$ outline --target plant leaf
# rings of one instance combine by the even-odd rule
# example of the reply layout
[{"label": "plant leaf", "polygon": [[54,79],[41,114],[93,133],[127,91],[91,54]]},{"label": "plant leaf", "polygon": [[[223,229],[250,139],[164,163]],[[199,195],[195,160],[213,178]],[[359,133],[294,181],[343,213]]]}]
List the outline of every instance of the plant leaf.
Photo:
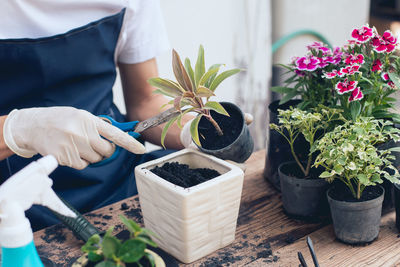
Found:
[{"label": "plant leaf", "polygon": [[[209,88],[211,84],[215,78],[218,73],[213,73],[215,74],[211,75],[207,82],[205,83],[205,87]],[[213,69],[218,68],[218,69],[224,64],[214,64],[207,70],[209,71]]]},{"label": "plant leaf", "polygon": [[360,115],[361,111],[361,105],[359,101],[354,101],[350,103],[350,113],[352,117],[352,120],[356,121],[357,117]]},{"label": "plant leaf", "polygon": [[135,238],[138,240],[139,240],[144,243],[153,247],[157,247],[157,245],[149,236],[145,235],[139,235]]},{"label": "plant leaf", "polygon": [[131,239],[126,241],[122,244],[122,245],[118,253],[118,257],[122,259],[123,261],[127,263],[131,263],[139,261],[145,254],[146,243],[142,242],[141,240],[135,239]]},{"label": "plant leaf", "polygon": [[196,96],[199,97],[204,97],[208,98],[212,96],[215,96],[214,92],[207,88],[203,86],[199,86],[197,89]]},{"label": "plant leaf", "polygon": [[287,87],[273,86],[274,87],[270,87],[270,89],[271,91],[283,94],[286,94],[291,92],[295,89]]},{"label": "plant leaf", "polygon": [[172,81],[167,79],[157,78],[152,78],[148,80],[148,82],[149,84],[157,88],[161,91],[170,96],[175,97],[181,95],[184,91],[182,87],[178,84]]},{"label": "plant leaf", "polygon": [[229,116],[229,114],[219,102],[213,101],[208,101],[204,106],[205,109],[210,109],[215,111],[219,113],[224,115]]},{"label": "plant leaf", "polygon": [[181,121],[183,116],[187,114],[187,113],[192,111],[195,109],[193,108],[189,108],[185,110],[178,116],[177,120],[177,124],[180,129],[182,129],[183,128],[182,123]]},{"label": "plant leaf", "polygon": [[116,264],[114,262],[108,261],[105,261],[98,263],[94,266],[97,267],[116,267]]},{"label": "plant leaf", "polygon": [[297,95],[298,93],[297,91],[294,91],[290,92],[282,97],[279,103],[279,105],[285,104],[287,102]]},{"label": "plant leaf", "polygon": [[140,226],[134,221],[130,219],[129,219],[123,215],[119,215],[119,217],[123,224],[127,227],[128,231],[132,234],[133,233],[140,232],[142,230]]},{"label": "plant leaf", "polygon": [[151,254],[147,252],[145,252],[145,255],[146,257],[149,261],[151,265],[151,267],[154,267],[155,265],[155,260],[152,254]]},{"label": "plant leaf", "polygon": [[193,91],[193,89],[191,81],[182,63],[178,54],[175,50],[172,51],[173,55],[173,61],[172,59],[173,71],[175,76],[178,82],[182,87],[185,91]]},{"label": "plant leaf", "polygon": [[167,122],[162,131],[161,138],[161,145],[165,148],[164,142],[165,140],[166,135],[168,131],[168,130],[171,126],[177,119],[177,117],[175,117],[173,118]]},{"label": "plant leaf", "polygon": [[188,74],[192,84],[193,89],[194,88],[196,88],[196,86],[194,76],[194,72],[191,66],[191,63],[189,58],[186,58],[185,61],[185,68]]},{"label": "plant leaf", "polygon": [[241,71],[240,69],[231,69],[233,70],[228,70],[223,72],[216,77],[213,81],[210,87],[208,88],[212,91],[215,91],[217,87],[222,81],[231,76]]},{"label": "plant leaf", "polygon": [[220,67],[219,66],[217,67],[207,71],[201,78],[199,82],[198,87],[201,86],[205,85],[213,75],[217,74],[217,71],[218,73]]},{"label": "plant leaf", "polygon": [[193,120],[190,126],[190,131],[192,138],[195,143],[196,144],[200,147],[201,147],[200,138],[199,140],[198,125],[199,124],[201,117],[202,119],[202,115],[198,115]]},{"label": "plant leaf", "polygon": [[195,87],[197,87],[201,78],[205,72],[205,66],[204,53],[204,49],[202,45],[201,44],[198,51],[198,55],[195,67]]},{"label": "plant leaf", "polygon": [[181,106],[182,96],[180,96],[174,99],[174,108],[179,111],[181,111]]},{"label": "plant leaf", "polygon": [[120,242],[116,237],[110,236],[106,236],[103,238],[102,245],[102,250],[105,257],[105,258],[112,259],[117,253],[120,247]]},{"label": "plant leaf", "polygon": [[400,89],[400,79],[399,75],[393,72],[389,72],[388,74],[390,78],[390,80],[392,80],[396,86],[396,87]]}]

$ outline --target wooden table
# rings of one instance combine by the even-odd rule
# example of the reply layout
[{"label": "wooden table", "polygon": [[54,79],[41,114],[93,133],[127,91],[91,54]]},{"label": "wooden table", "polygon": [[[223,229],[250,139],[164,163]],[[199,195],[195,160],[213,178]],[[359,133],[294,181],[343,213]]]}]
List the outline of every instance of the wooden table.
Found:
[{"label": "wooden table", "polygon": [[[288,218],[283,212],[280,193],[275,190],[263,177],[263,172],[265,157],[265,149],[254,153],[247,162],[241,204],[236,233],[236,239],[232,244],[209,255],[191,264],[180,264],[185,266],[298,266],[297,252],[302,251],[308,266],[313,266],[310,254],[305,241],[306,235],[312,238],[319,262],[321,266],[394,266],[400,263],[400,236],[395,226],[395,216],[394,211],[383,216],[380,234],[377,240],[370,245],[360,246],[351,246],[338,242],[335,238],[332,227],[328,222],[310,223]],[[68,266],[81,255],[80,248],[83,243],[77,240],[68,229],[61,225],[56,225],[34,233],[35,240],[39,253],[46,256],[60,266]],[[112,225],[116,225],[115,231],[123,230],[117,215],[122,214],[143,224],[138,196],[130,198],[87,214],[87,219],[100,229],[105,230]]]}]

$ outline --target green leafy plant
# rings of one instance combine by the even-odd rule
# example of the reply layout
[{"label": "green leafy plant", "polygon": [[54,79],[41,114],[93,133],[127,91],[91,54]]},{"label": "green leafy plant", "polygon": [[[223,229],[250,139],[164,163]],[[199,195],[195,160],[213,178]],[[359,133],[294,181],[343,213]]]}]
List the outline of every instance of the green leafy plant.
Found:
[{"label": "green leafy plant", "polygon": [[[338,109],[328,108],[321,105],[311,111],[304,111],[298,108],[291,108],[288,110],[278,110],[279,114],[278,117],[279,121],[279,125],[271,123],[270,125],[271,129],[275,130],[281,134],[286,139],[290,146],[291,152],[294,159],[306,178],[309,177],[313,158],[313,148],[318,137],[322,135],[334,122],[343,121],[344,119],[341,114],[341,110]],[[308,159],[304,167],[303,164],[299,159],[294,148],[294,143],[301,133],[310,146],[310,151],[308,154]],[[317,135],[320,130],[320,133]]]},{"label": "green leafy plant", "polygon": [[[367,186],[383,183],[382,176],[393,183],[399,183],[400,176],[398,171],[390,162],[396,158],[390,153],[393,151],[400,151],[398,147],[387,149],[380,149],[376,146],[389,140],[400,141],[400,130],[393,127],[390,121],[379,120],[361,117],[355,122],[349,121],[342,125],[337,126],[334,130],[325,134],[317,143],[314,150],[321,151],[317,157],[314,164],[315,167],[322,166],[326,169],[319,177],[325,179],[329,182],[338,179],[344,183],[350,190],[354,198],[360,199],[363,191]],[[392,174],[387,171],[391,170]]]},{"label": "green leafy plant", "polygon": [[218,113],[229,116],[227,112],[219,102],[213,101],[209,101],[210,97],[215,96],[214,92],[221,82],[240,71],[240,69],[231,69],[218,74],[222,64],[215,64],[209,67],[207,71],[205,67],[204,52],[204,47],[200,45],[197,59],[194,70],[190,61],[187,57],[183,65],[178,53],[174,50],[172,52],[172,66],[176,81],[160,78],[152,78],[148,80],[149,84],[157,88],[154,92],[174,99],[167,104],[174,106],[176,110],[181,111],[180,115],[168,121],[163,129],[161,137],[161,143],[164,147],[164,142],[168,129],[176,122],[179,127],[182,128],[181,120],[184,115],[190,112],[198,113],[198,115],[192,122],[190,126],[190,132],[194,142],[199,146],[201,146],[198,129],[198,125],[202,117],[207,118],[215,128],[219,136],[224,134],[217,123],[210,114],[210,110],[214,110]]},{"label": "green leafy plant", "polygon": [[354,28],[351,33],[351,39],[341,47],[330,49],[324,43],[316,42],[307,46],[308,52],[303,56],[295,57],[290,65],[283,65],[290,77],[285,81],[284,86],[271,88],[271,90],[283,94],[280,105],[296,97],[300,97],[302,101],[298,107],[304,110],[315,107],[321,104],[331,107],[343,109],[344,118],[355,121],[359,116],[368,117],[373,117],[377,119],[389,119],[400,123],[400,116],[393,110],[396,99],[392,96],[400,89],[400,58],[396,52],[398,47],[397,39],[390,31],[386,31],[380,36],[375,28],[365,25],[359,28]]},{"label": "green leafy plant", "polygon": [[135,263],[141,266],[139,262],[143,257],[146,257],[153,267],[156,259],[146,250],[146,246],[157,247],[157,244],[150,238],[154,234],[148,230],[140,227],[137,223],[132,220],[128,219],[124,216],[120,215],[121,220],[130,233],[130,239],[123,241],[112,235],[113,227],[108,230],[102,239],[98,234],[92,236],[81,249],[81,250],[87,254],[89,261],[96,262],[96,267],[125,267],[127,263]]}]

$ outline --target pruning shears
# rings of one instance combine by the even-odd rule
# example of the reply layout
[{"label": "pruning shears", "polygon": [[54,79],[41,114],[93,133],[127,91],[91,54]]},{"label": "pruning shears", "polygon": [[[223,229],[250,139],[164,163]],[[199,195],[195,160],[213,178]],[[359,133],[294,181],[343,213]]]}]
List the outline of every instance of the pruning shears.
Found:
[{"label": "pruning shears", "polygon": [[[179,115],[181,111],[178,111],[173,107],[155,116],[141,122],[137,121],[125,122],[118,122],[111,117],[107,115],[99,115],[100,118],[127,133],[131,136],[135,138],[140,137],[140,133],[149,128],[157,126]],[[109,157],[103,160],[93,164],[90,164],[91,167],[95,167],[102,166],[109,163],[117,158],[121,152],[122,147],[116,146],[114,153]]]}]

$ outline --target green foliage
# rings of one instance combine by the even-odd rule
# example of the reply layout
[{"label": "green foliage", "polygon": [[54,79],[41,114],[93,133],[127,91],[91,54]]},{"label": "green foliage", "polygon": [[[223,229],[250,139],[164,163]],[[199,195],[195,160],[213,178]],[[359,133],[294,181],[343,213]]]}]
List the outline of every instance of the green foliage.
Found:
[{"label": "green foliage", "polygon": [[395,159],[391,152],[399,150],[398,148],[386,149],[379,149],[377,145],[391,140],[396,141],[400,141],[400,130],[394,128],[391,122],[382,120],[378,120],[371,118],[358,118],[357,121],[349,121],[342,125],[337,126],[334,130],[325,134],[321,139],[317,141],[314,151],[318,150],[320,153],[317,157],[314,164],[315,167],[322,166],[326,169],[319,177],[331,182],[335,179],[339,179],[348,186],[355,198],[359,199],[365,187],[382,183],[381,176],[394,183],[399,183],[400,176],[398,170],[390,162]]},{"label": "green foliage", "polygon": [[154,257],[145,251],[147,245],[153,247],[157,247],[157,244],[150,238],[154,234],[148,230],[140,227],[137,223],[132,220],[128,219],[124,216],[120,215],[121,220],[130,233],[130,240],[122,241],[112,235],[113,228],[110,228],[102,238],[97,234],[92,236],[81,249],[83,252],[87,253],[89,261],[97,262],[96,267],[121,266],[125,266],[125,263],[138,263],[145,256],[150,262],[153,267],[154,265]]},{"label": "green foliage", "polygon": [[[274,124],[270,124],[271,129],[275,130],[281,134],[288,142],[290,146],[292,155],[306,178],[309,176],[311,165],[314,145],[317,139],[316,135],[318,131],[322,131],[321,135],[330,127],[336,123],[344,120],[339,109],[333,109],[320,105],[311,111],[304,111],[297,108],[292,108],[288,110],[278,110],[279,125]],[[308,155],[308,160],[305,167],[299,160],[294,149],[294,143],[301,133],[310,146],[310,151]]]},{"label": "green foliage", "polygon": [[194,141],[198,146],[201,146],[198,130],[198,123],[203,116],[207,118],[217,130],[218,134],[223,135],[222,131],[210,114],[210,110],[214,110],[218,113],[228,116],[229,115],[219,102],[209,101],[210,97],[215,96],[214,92],[221,82],[240,71],[239,69],[228,70],[218,74],[221,64],[213,64],[206,72],[204,56],[204,47],[200,45],[194,71],[190,61],[187,57],[183,65],[177,52],[174,49],[172,55],[172,65],[175,77],[177,82],[161,78],[152,78],[148,80],[149,84],[157,88],[154,92],[174,99],[168,103],[174,105],[175,109],[181,112],[179,116],[170,120],[165,126],[162,132],[161,139],[161,143],[164,147],[165,138],[169,128],[176,122],[179,127],[182,127],[181,122],[182,118],[186,113],[191,112],[198,113],[198,119],[194,120],[191,125],[191,134]]}]

